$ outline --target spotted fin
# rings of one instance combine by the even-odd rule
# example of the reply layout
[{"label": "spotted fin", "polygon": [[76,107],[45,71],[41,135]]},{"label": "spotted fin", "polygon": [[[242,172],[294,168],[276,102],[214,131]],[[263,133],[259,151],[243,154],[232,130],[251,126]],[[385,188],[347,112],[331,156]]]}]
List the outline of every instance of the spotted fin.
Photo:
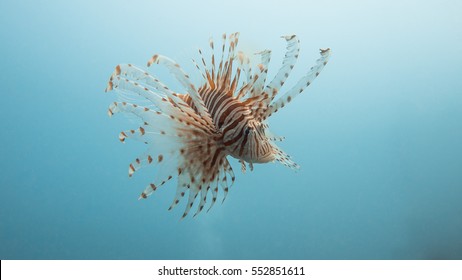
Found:
[{"label": "spotted fin", "polygon": [[300,166],[292,160],[290,156],[280,149],[280,148],[273,145],[273,149],[275,156],[275,160],[284,165],[292,169],[297,170],[301,167]]},{"label": "spotted fin", "polygon": [[269,50],[265,50],[258,53],[257,54],[261,56],[261,61],[257,66],[258,71],[259,69],[259,74],[260,76],[258,80],[252,87],[251,92],[251,96],[257,96],[261,94],[264,90],[267,76],[268,68],[269,63],[271,58],[271,51]]},{"label": "spotted fin", "polygon": [[280,97],[277,101],[270,105],[270,106],[263,116],[263,119],[267,118],[293,100],[296,96],[304,91],[313,81],[320,73],[328,62],[331,53],[330,49],[320,50],[321,57],[316,60],[316,64],[312,67],[310,69],[308,73],[298,81],[294,87]]},{"label": "spotted fin", "polygon": [[213,126],[213,122],[209,113],[201,97],[193,83],[189,79],[189,77],[180,66],[176,62],[169,58],[161,55],[155,54],[148,62],[148,67],[154,64],[162,64],[167,67],[170,71],[175,77],[188,91],[188,93],[191,97],[196,108],[201,116],[209,125],[209,126]]},{"label": "spotted fin", "polygon": [[188,195],[188,202],[183,217],[187,215],[200,192],[200,200],[196,214],[202,211],[207,201],[206,197],[211,193],[212,197],[209,210],[216,200],[218,192],[215,186],[227,184],[223,189],[225,196],[234,178],[226,177],[224,181],[220,174],[232,174],[232,170],[226,159],[226,155],[223,149],[217,145],[215,131],[186,104],[180,96],[175,94],[164,87],[158,88],[162,83],[153,80],[153,76],[145,74],[136,68],[129,66],[120,68],[119,73],[112,77],[110,90],[114,90],[119,94],[123,94],[127,96],[142,96],[152,103],[156,109],[141,106],[127,102],[115,102],[110,105],[108,111],[110,116],[120,113],[126,113],[136,116],[142,121],[142,125],[137,129],[123,131],[119,135],[119,141],[124,142],[128,139],[138,140],[148,144],[145,153],[135,159],[129,164],[128,171],[130,176],[143,167],[153,165],[156,171],[155,178],[145,189],[138,198],[142,199],[147,198],[159,188],[175,177],[179,178],[176,195],[170,209],[174,208],[184,196]]},{"label": "spotted fin", "polygon": [[271,82],[266,86],[265,91],[269,94],[270,98],[266,102],[266,104],[270,104],[270,103],[278,93],[288,77],[294,66],[298,58],[300,49],[299,46],[299,40],[296,35],[290,35],[286,36],[282,36],[287,42],[287,50],[281,67]]}]

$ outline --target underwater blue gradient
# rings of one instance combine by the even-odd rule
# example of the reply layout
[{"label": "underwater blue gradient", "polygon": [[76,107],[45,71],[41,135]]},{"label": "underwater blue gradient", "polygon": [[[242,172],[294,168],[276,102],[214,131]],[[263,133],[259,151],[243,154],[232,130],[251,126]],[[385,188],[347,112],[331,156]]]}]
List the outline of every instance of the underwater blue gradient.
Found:
[{"label": "underwater blue gradient", "polygon": [[[462,259],[462,1],[318,1],[233,1],[226,5],[215,1],[0,1],[0,124],[0,259]],[[330,62],[309,89],[269,120],[272,130],[287,138],[280,146],[302,166],[298,173],[278,164],[256,165],[254,172],[241,173],[237,161],[232,162],[237,178],[224,204],[217,204],[209,213],[179,221],[185,201],[171,213],[167,211],[177,186],[171,183],[146,200],[138,201],[138,196],[155,172],[152,168],[140,171],[130,180],[127,175],[128,163],[144,149],[142,144],[130,141],[123,145],[117,138],[119,131],[137,126],[122,116],[107,117],[107,107],[116,97],[103,92],[110,74],[118,63],[132,63],[142,67],[155,52],[174,58],[190,72],[195,72],[190,60],[198,47],[207,48],[209,36],[240,31],[240,48],[250,54],[267,48],[273,50],[270,74],[278,70],[284,54],[285,43],[280,35],[297,34],[301,41],[301,55],[284,89],[295,83],[316,60],[319,48],[331,47],[333,53]],[[152,70],[167,84],[179,88],[170,75],[159,67]]]}]

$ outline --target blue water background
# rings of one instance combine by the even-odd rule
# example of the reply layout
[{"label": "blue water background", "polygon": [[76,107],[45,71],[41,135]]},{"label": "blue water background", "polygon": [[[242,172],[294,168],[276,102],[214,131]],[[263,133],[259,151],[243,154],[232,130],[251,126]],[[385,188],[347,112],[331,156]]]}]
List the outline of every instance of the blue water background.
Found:
[{"label": "blue water background", "polygon": [[[0,2],[0,125],[0,259],[462,259],[462,1],[243,1],[27,1],[4,1]],[[287,138],[280,146],[302,166],[298,173],[278,164],[257,165],[254,171],[242,175],[238,162],[232,161],[237,178],[225,203],[214,207],[209,213],[179,221],[185,201],[173,211],[167,211],[177,186],[171,183],[146,200],[138,201],[138,196],[155,173],[153,169],[141,170],[130,180],[127,175],[128,165],[143,149],[143,144],[131,141],[124,145],[116,138],[120,131],[138,126],[122,116],[107,117],[106,110],[116,96],[103,92],[110,74],[118,63],[132,63],[143,67],[152,54],[159,53],[175,58],[189,72],[195,72],[190,60],[199,46],[207,50],[209,36],[240,31],[240,48],[250,54],[267,48],[273,50],[270,75],[276,72],[284,56],[285,43],[280,35],[297,34],[301,41],[301,55],[284,89],[290,88],[313,64],[320,48],[331,47],[333,54],[330,62],[309,89],[269,120],[272,130]],[[159,66],[152,71],[175,90],[180,88],[173,78]]]}]

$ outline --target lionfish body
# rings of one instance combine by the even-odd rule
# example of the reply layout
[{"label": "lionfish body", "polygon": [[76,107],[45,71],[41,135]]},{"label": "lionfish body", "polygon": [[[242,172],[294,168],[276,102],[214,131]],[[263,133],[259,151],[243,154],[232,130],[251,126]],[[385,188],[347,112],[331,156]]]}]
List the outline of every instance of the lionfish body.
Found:
[{"label": "lionfish body", "polygon": [[210,39],[211,61],[208,66],[200,49],[202,68],[193,60],[204,81],[198,88],[190,81],[189,77],[175,61],[160,55],[154,55],[148,62],[148,67],[154,64],[163,64],[185,89],[186,93],[181,94],[174,92],[151,74],[131,64],[118,65],[110,78],[106,91],[115,90],[120,96],[131,99],[141,97],[147,100],[151,106],[146,107],[126,102],[114,102],[110,107],[108,112],[110,116],[119,112],[125,112],[133,114],[141,119],[143,123],[138,129],[121,132],[119,138],[123,143],[127,137],[142,141],[148,145],[147,151],[132,162],[129,166],[129,177],[143,166],[155,164],[159,165],[155,180],[141,193],[140,198],[146,198],[173,177],[178,177],[177,191],[169,210],[176,206],[182,197],[188,196],[188,201],[183,217],[187,215],[199,195],[199,204],[196,214],[202,211],[211,193],[212,198],[208,210],[213,206],[217,199],[219,187],[223,190],[225,199],[229,189],[235,180],[235,176],[227,157],[231,156],[241,161],[242,171],[246,171],[246,162],[253,170],[253,163],[264,163],[276,161],[295,169],[299,167],[274,143],[283,139],[272,134],[268,129],[267,119],[310,85],[327,63],[330,55],[330,49],[321,50],[321,56],[316,63],[296,85],[277,100],[273,101],[293,68],[299,52],[299,41],[295,35],[283,37],[287,40],[287,50],[282,66],[272,80],[267,83],[266,79],[271,52],[267,50],[260,53],[261,61],[253,72],[250,66],[250,59],[241,52],[236,52],[239,33],[229,35],[229,47],[225,58],[226,37],[224,34],[220,61],[216,63],[214,52],[214,42]]}]

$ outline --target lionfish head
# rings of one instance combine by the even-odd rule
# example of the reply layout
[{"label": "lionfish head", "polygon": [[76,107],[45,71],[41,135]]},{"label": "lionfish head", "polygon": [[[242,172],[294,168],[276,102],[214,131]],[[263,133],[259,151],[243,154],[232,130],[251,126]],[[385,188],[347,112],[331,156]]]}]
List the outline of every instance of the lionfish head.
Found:
[{"label": "lionfish head", "polygon": [[223,138],[227,152],[232,156],[250,163],[265,163],[273,161],[275,158],[273,147],[270,140],[266,135],[266,126],[257,120],[250,119],[237,126],[235,130],[228,130],[223,134]]}]

